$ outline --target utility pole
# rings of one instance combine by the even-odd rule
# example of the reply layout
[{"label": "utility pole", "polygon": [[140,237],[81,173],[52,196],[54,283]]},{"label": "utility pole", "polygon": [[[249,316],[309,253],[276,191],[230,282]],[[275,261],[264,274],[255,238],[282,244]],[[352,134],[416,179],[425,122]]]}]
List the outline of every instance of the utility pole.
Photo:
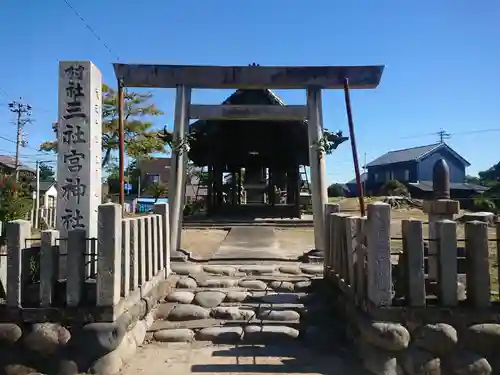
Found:
[{"label": "utility pole", "polygon": [[13,101],[9,103],[9,110],[12,112],[17,114],[16,124],[17,128],[16,145],[15,168],[16,178],[17,183],[19,179],[19,165],[20,149],[23,142],[22,139],[23,134],[22,133],[24,126],[31,121],[30,117],[32,108],[30,105],[21,103],[19,102]]},{"label": "utility pole", "polygon": [[451,136],[451,134],[442,129],[440,131],[436,133],[439,137],[440,141],[438,142],[443,143],[445,139],[449,139]]}]

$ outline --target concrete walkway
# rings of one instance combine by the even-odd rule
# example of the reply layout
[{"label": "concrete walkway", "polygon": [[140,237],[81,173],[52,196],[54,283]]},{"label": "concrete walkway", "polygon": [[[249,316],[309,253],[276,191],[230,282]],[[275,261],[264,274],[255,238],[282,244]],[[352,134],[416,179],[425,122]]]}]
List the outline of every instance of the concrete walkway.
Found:
[{"label": "concrete walkway", "polygon": [[226,375],[249,374],[270,375],[283,374],[320,375],[368,375],[366,371],[358,367],[354,360],[346,360],[330,352],[321,353],[316,350],[311,350],[298,343],[288,343],[272,346],[261,346],[210,345],[199,342],[197,343],[152,343],[140,349],[132,361],[123,368],[121,375],[160,375],[171,374],[180,375],[197,374],[202,375],[215,374]]},{"label": "concrete walkway", "polygon": [[241,227],[233,227],[214,254],[211,259],[213,261],[228,259],[294,259],[311,249],[307,236],[305,239],[295,235],[292,242],[286,240],[284,234],[287,230],[277,229],[273,227],[243,226]]}]

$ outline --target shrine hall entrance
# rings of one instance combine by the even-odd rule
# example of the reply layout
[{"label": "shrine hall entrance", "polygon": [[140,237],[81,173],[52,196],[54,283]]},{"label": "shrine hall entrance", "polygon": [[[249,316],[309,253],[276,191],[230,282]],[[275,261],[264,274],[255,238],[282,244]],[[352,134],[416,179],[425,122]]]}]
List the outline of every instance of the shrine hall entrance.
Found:
[{"label": "shrine hall entrance", "polygon": [[[208,171],[206,207],[207,216],[230,218],[300,218],[301,210],[299,198],[302,181],[298,168],[309,165],[307,123],[303,120],[242,120],[215,119],[197,121],[190,126],[191,142],[188,157],[196,166]],[[283,106],[283,101],[269,89],[250,90],[238,90],[222,103],[222,105],[233,106]]]},{"label": "shrine hall entrance", "polygon": [[[322,146],[324,139],[322,107],[322,89],[344,89],[352,145],[354,146],[352,118],[349,101],[349,88],[372,89],[378,87],[384,67],[379,65],[361,66],[270,67],[253,64],[249,66],[188,66],[133,64],[113,64],[118,83],[120,150],[122,155],[124,148],[124,87],[176,88],[173,142],[169,186],[169,217],[171,250],[176,251],[180,249],[188,158],[196,165],[209,168],[209,214],[237,214],[239,210],[253,211],[256,216],[268,216],[282,209],[288,212],[284,217],[300,215],[299,196],[299,165],[310,165],[315,245],[316,250],[324,250],[326,205],[328,201],[324,151]],[[191,94],[193,88],[210,89],[238,89],[223,105],[191,104]],[[307,101],[306,105],[285,105],[272,93],[270,89],[305,89]],[[232,176],[230,195],[237,195],[238,189],[243,189],[250,193],[242,203],[241,198],[226,199],[222,188],[225,172]],[[276,187],[283,186],[282,180],[291,182],[284,185],[287,192],[286,204],[277,201]],[[124,202],[124,160],[120,158],[120,203]],[[360,185],[358,162],[355,161],[356,175]],[[190,119],[200,120],[189,126]],[[357,152],[352,146],[354,156]]]}]

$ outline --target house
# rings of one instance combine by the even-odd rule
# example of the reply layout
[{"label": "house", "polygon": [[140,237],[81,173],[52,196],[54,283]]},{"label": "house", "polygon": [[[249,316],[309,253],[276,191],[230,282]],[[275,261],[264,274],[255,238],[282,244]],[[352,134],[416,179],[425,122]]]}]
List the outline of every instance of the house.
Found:
[{"label": "house", "polygon": [[[430,198],[432,194],[433,167],[438,160],[443,159],[448,163],[450,174],[450,186],[452,196],[458,198],[467,198],[475,194],[483,192],[488,189],[481,186],[465,183],[466,169],[471,164],[445,143],[437,143],[429,145],[391,151],[377,158],[366,165],[367,172],[365,184],[365,189],[368,194],[377,194],[385,183],[391,180],[397,180],[405,184],[413,196],[421,198]],[[357,195],[357,190],[351,191]],[[351,182],[345,185],[350,186]]]},{"label": "house", "polygon": [[[344,193],[346,197],[353,197],[358,196],[358,190],[356,178],[354,178],[354,179],[344,184],[343,187]],[[361,178],[361,182],[363,186],[365,185],[368,175],[368,173],[362,173],[360,177]]]},{"label": "house", "polygon": [[[141,160],[138,164],[138,168],[140,171],[141,191],[146,191],[148,186],[152,183],[157,182],[161,182],[167,184],[167,187],[170,177],[171,158],[151,158],[149,159]],[[198,176],[192,176],[190,181],[186,181],[186,190],[185,194],[187,203],[197,198],[208,195],[206,187],[199,186]]]},{"label": "house", "polygon": [[[15,172],[16,166],[15,157],[6,155],[0,155],[0,173],[7,174],[11,174]],[[20,177],[26,176],[28,178],[33,178],[37,172],[35,170],[20,163],[19,166],[19,173]]]},{"label": "house", "polygon": [[[39,186],[40,208],[55,208],[57,201],[57,186],[55,181],[40,181]],[[33,190],[33,197],[36,197],[36,182],[32,182],[31,187]]]}]

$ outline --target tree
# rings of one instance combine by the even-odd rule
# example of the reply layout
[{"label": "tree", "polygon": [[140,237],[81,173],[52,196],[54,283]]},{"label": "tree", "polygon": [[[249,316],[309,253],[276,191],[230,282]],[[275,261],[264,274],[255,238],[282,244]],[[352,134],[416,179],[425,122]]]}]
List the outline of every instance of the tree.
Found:
[{"label": "tree", "polygon": [[480,180],[481,180],[485,182],[490,182],[494,181],[496,182],[500,182],[500,162],[498,162],[498,163],[489,168],[488,170],[480,172],[478,173]]},{"label": "tree", "polygon": [[407,187],[399,181],[395,180],[391,180],[386,183],[386,184],[382,186],[381,191],[382,195],[393,196],[408,196],[409,194]]},{"label": "tree", "polygon": [[50,166],[42,162],[39,165],[39,171],[40,181],[52,182],[55,181],[55,174],[54,169]]},{"label": "tree", "polygon": [[155,199],[155,203],[157,202],[158,198],[163,197],[167,197],[168,193],[168,188],[167,184],[160,182],[154,182],[147,186],[146,192],[151,195]]},{"label": "tree", "polygon": [[18,219],[25,219],[32,206],[32,200],[29,191],[25,185],[16,182],[14,175],[0,175],[0,222],[5,223]]},{"label": "tree", "polygon": [[344,190],[341,184],[335,183],[329,186],[327,190],[328,194],[328,197],[340,197],[344,196]]},{"label": "tree", "polygon": [[[118,163],[113,159],[105,168],[107,175],[106,182],[108,185],[110,194],[118,194],[120,186],[119,177],[119,167]],[[132,185],[131,193],[138,193],[140,175],[140,171],[137,166],[138,162],[134,159],[125,169],[125,182]]]},{"label": "tree", "polygon": [[[128,155],[134,158],[148,157],[153,153],[165,153],[165,147],[166,141],[162,138],[158,136],[158,131],[153,129],[153,124],[145,118],[149,116],[159,116],[163,114],[151,101],[153,96],[152,93],[139,93],[126,91],[124,94],[124,124],[125,148]],[[112,152],[118,150],[119,144],[117,96],[117,92],[103,83],[102,88],[102,146],[103,152],[102,165],[105,166],[110,163],[112,156]],[[57,141],[46,141],[40,145],[40,150],[43,151],[57,153]],[[57,136],[59,124],[55,122],[52,127]]]}]

